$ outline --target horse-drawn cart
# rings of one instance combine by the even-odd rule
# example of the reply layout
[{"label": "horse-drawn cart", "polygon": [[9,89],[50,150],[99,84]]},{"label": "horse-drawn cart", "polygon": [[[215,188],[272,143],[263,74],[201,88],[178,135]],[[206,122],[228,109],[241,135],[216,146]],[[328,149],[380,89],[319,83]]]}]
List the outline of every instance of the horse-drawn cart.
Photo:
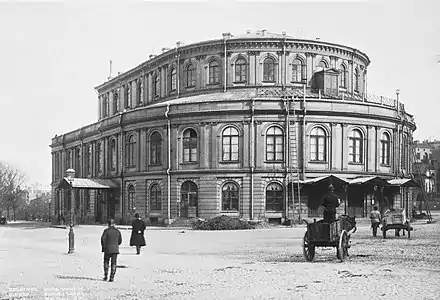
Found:
[{"label": "horse-drawn cart", "polygon": [[386,238],[386,231],[391,229],[395,229],[395,235],[400,237],[400,230],[403,230],[403,234],[405,237],[405,231],[407,231],[408,238],[412,237],[411,236],[411,231],[414,229],[410,225],[410,223],[405,214],[405,209],[388,209],[384,214],[382,221],[382,226],[381,231],[382,229],[383,238]]},{"label": "horse-drawn cart", "polygon": [[316,221],[316,219],[311,223],[305,221],[307,224],[307,230],[304,236],[303,243],[303,251],[305,259],[310,262],[314,259],[316,247],[335,247],[337,258],[343,262],[348,255],[348,248],[350,248],[350,235],[356,231],[356,224],[355,219],[348,216],[342,216],[333,222]]}]

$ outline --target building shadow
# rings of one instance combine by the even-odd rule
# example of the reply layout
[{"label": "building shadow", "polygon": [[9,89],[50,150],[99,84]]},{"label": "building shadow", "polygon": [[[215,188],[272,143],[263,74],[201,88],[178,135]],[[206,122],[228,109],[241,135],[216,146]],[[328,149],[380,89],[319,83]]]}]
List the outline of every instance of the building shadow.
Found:
[{"label": "building shadow", "polygon": [[56,275],[54,276],[58,279],[76,280],[80,280],[97,281],[102,281],[102,278],[87,277],[83,276],[76,276],[60,275]]}]

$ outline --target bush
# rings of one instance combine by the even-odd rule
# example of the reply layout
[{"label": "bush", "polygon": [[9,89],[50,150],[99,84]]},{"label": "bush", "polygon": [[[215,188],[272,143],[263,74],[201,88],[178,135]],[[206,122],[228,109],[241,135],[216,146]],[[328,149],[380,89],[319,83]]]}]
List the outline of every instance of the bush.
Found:
[{"label": "bush", "polygon": [[255,226],[248,223],[247,221],[223,215],[205,221],[203,220],[197,220],[193,225],[193,230],[236,230],[251,229],[255,229]]}]

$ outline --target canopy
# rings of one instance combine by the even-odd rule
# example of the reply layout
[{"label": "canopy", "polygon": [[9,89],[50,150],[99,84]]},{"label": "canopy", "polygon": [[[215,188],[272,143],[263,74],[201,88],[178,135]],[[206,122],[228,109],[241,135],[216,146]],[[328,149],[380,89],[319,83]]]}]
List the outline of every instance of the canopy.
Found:
[{"label": "canopy", "polygon": [[60,182],[58,186],[58,188],[68,188],[73,187],[71,188],[92,189],[105,189],[118,188],[118,185],[113,182],[112,180],[108,179],[102,179],[80,178],[70,178],[64,177]]},{"label": "canopy", "polygon": [[403,179],[397,178],[399,179],[394,179],[388,180],[388,184],[393,186],[410,187],[420,187],[420,185],[412,179],[410,178],[401,178]]},{"label": "canopy", "polygon": [[[327,181],[332,184],[339,184],[337,185],[344,184],[348,184],[349,182],[345,179],[338,177],[334,175],[326,175],[328,176],[324,176],[303,180],[299,180],[299,183],[305,185],[310,184],[308,185],[320,183],[324,181]],[[294,181],[294,183],[298,183],[298,181]]]},{"label": "canopy", "polygon": [[388,185],[388,182],[385,180],[377,176],[372,176],[370,177],[362,177],[356,178],[350,181],[349,184],[352,185],[362,185],[367,184],[376,185],[380,185],[384,186]]}]

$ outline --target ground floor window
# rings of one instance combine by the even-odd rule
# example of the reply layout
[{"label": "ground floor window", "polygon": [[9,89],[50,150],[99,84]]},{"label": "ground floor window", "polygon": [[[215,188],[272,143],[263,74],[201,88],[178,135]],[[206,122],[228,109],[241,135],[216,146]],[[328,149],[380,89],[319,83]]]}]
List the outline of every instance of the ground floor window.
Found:
[{"label": "ground floor window", "polygon": [[238,211],[239,201],[239,190],[238,185],[232,182],[229,182],[224,185],[222,189],[222,210],[225,211]]},{"label": "ground floor window", "polygon": [[266,211],[283,211],[284,195],[283,187],[278,183],[272,183],[267,186],[266,193]]}]

